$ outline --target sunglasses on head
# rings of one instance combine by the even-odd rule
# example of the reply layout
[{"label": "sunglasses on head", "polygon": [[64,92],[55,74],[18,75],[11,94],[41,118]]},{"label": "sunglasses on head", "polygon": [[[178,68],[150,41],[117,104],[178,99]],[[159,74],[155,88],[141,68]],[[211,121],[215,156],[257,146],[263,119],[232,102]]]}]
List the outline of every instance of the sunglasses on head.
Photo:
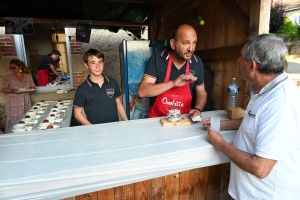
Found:
[{"label": "sunglasses on head", "polygon": [[9,69],[11,69],[15,70],[17,68],[15,67],[9,67]]}]

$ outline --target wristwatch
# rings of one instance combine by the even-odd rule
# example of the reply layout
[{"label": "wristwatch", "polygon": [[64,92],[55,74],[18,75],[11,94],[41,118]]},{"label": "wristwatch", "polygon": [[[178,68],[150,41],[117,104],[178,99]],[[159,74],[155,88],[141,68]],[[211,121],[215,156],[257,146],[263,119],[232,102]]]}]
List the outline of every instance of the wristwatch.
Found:
[{"label": "wristwatch", "polygon": [[201,109],[197,108],[192,108],[197,110],[201,113],[202,112]]}]

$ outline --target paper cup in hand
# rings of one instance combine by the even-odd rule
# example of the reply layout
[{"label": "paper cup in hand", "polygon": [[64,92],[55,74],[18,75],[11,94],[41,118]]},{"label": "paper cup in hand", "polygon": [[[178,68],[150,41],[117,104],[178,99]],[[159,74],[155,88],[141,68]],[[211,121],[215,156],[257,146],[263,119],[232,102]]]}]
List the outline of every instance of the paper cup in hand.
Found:
[{"label": "paper cup in hand", "polygon": [[211,123],[210,121],[211,127],[214,131],[219,132],[220,130],[220,118],[218,117],[211,117]]}]

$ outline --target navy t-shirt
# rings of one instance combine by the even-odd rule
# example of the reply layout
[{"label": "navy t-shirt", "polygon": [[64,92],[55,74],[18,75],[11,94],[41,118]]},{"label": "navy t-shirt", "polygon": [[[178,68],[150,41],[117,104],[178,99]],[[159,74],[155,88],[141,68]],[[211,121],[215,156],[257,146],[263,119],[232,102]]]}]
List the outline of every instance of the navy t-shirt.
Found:
[{"label": "navy t-shirt", "polygon": [[89,77],[76,89],[75,97],[73,104],[75,107],[79,107],[84,108],[84,111],[89,122],[95,124],[113,122],[119,121],[118,112],[115,98],[120,98],[121,94],[118,83],[115,79],[104,76],[104,82],[101,89],[97,83],[92,82]]},{"label": "navy t-shirt", "polygon": [[49,68],[51,64],[52,65],[53,65],[53,61],[50,56],[47,56],[45,57],[40,61],[38,66],[38,70],[41,69]]}]

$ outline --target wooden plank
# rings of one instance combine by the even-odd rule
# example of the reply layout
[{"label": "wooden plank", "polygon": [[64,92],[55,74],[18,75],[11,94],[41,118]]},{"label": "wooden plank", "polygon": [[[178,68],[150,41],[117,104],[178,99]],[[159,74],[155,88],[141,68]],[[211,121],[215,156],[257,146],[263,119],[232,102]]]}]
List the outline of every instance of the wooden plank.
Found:
[{"label": "wooden plank", "polygon": [[71,197],[62,199],[60,200],[76,200],[76,197]]},{"label": "wooden plank", "polygon": [[220,190],[219,193],[219,200],[228,200],[230,196],[228,193],[228,189],[230,176],[230,163],[226,163],[228,164],[222,164],[221,167],[222,168],[221,171]]},{"label": "wooden plank", "polygon": [[123,186],[119,186],[119,187],[114,188],[114,194],[115,200],[122,200]]},{"label": "wooden plank", "polygon": [[151,2],[151,0],[98,0],[100,1],[104,1],[115,2],[130,3],[134,3],[147,4]]},{"label": "wooden plank", "polygon": [[92,192],[94,193],[89,193],[77,196],[76,199],[77,200],[98,200],[98,193],[96,192]]},{"label": "wooden plank", "polygon": [[123,186],[122,196],[122,200],[133,200],[134,198],[134,190],[135,192],[134,188],[134,184],[128,184]]},{"label": "wooden plank", "polygon": [[203,10],[204,13],[202,17],[205,22],[204,27],[205,25],[205,32],[206,30],[204,37],[205,40],[204,45],[204,49],[210,49],[214,48],[214,40],[213,35],[215,26],[214,22],[215,14],[217,11],[214,10],[214,5],[216,0],[207,0],[206,3],[206,10]]},{"label": "wooden plank", "polygon": [[214,102],[213,108],[218,110],[223,109],[224,95],[223,89],[224,87],[223,78],[226,73],[226,71],[224,74],[224,70],[228,69],[224,65],[224,64],[225,61],[216,60],[218,61],[214,61],[214,66],[213,70],[214,74],[214,82],[212,91],[213,91],[211,96]]},{"label": "wooden plank", "polygon": [[134,184],[134,199],[137,200],[148,200],[148,195],[149,181],[147,180],[145,181],[139,182]]},{"label": "wooden plank", "polygon": [[209,180],[208,179],[208,171],[209,167],[203,167],[205,168],[201,168],[195,169],[195,176],[194,174],[195,180],[194,198],[196,200],[206,200],[207,198],[207,189]]},{"label": "wooden plank", "polygon": [[112,188],[110,189],[109,189],[98,191],[98,199],[101,200],[113,200],[115,199],[114,194],[114,189]]},{"label": "wooden plank", "polygon": [[149,184],[148,195],[149,200],[160,200],[164,199],[164,181],[165,181],[164,177],[160,177],[158,178],[157,178],[149,180]]},{"label": "wooden plank", "polygon": [[197,55],[204,61],[211,60],[218,60],[233,59],[237,59],[240,55],[240,50],[242,49],[243,45],[244,44],[241,44],[237,45],[224,47],[214,48],[212,49],[198,50],[194,52]]},{"label": "wooden plank", "polygon": [[215,165],[217,166],[213,166],[209,167],[208,174],[209,174],[208,181],[209,179],[207,190],[207,199],[212,200],[218,200],[219,196],[220,179],[221,175],[221,170],[222,166],[220,165]]},{"label": "wooden plank", "polygon": [[164,194],[165,200],[178,200],[179,198],[179,183],[180,179],[179,177],[179,173],[175,173],[177,174],[173,174],[166,176],[165,175],[165,179]]},{"label": "wooden plank", "polygon": [[249,32],[249,18],[243,11],[239,6],[234,0],[219,0],[228,8],[230,15],[231,13],[237,23],[248,36]]},{"label": "wooden plank", "polygon": [[179,200],[190,200],[194,199],[194,170],[187,170],[189,171],[180,172],[179,175],[180,179],[179,186]]},{"label": "wooden plank", "polygon": [[220,1],[215,1],[214,8],[215,12],[214,25],[214,30],[213,34],[214,42],[214,48],[223,47],[225,44],[228,38],[227,36],[226,38],[226,23],[225,23],[227,20],[226,12],[223,5]]}]

